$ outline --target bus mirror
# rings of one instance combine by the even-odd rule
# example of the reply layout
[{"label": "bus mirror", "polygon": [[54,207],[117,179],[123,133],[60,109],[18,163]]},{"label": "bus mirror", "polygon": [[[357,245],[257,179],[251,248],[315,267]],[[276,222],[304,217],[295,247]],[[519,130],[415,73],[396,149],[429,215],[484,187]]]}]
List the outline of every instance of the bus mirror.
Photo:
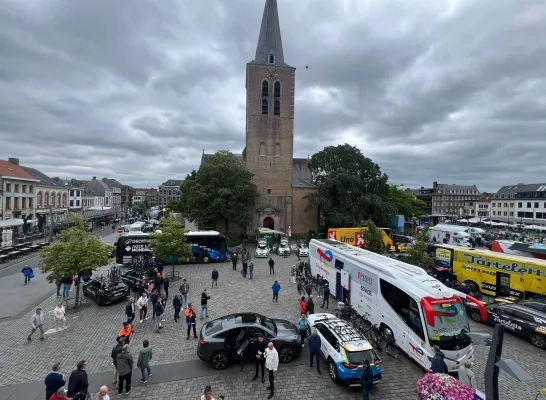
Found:
[{"label": "bus mirror", "polygon": [[466,297],[467,302],[472,302],[478,309],[479,310],[482,321],[487,321],[488,317],[487,315],[487,311],[484,304],[480,301],[469,295],[464,296]]},{"label": "bus mirror", "polygon": [[432,305],[424,298],[422,298],[420,303],[424,310],[426,319],[428,324],[429,325],[433,327],[435,324],[434,317],[434,313],[432,307]]}]

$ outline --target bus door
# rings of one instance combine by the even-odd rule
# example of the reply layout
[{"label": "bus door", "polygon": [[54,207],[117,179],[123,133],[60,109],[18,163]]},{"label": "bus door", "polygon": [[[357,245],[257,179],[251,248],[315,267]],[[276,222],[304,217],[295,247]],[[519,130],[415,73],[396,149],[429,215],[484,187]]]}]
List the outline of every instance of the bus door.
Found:
[{"label": "bus door", "polygon": [[511,293],[510,288],[510,282],[511,274],[501,272],[497,272],[496,277],[496,295],[500,297],[509,297]]}]

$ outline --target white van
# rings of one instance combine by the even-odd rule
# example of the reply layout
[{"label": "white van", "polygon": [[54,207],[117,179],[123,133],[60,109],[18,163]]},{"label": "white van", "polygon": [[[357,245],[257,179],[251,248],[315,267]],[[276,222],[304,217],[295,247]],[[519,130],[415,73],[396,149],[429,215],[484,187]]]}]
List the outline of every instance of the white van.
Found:
[{"label": "white van", "polygon": [[465,247],[471,247],[469,242],[471,235],[466,232],[466,227],[451,225],[438,224],[430,229],[428,232],[430,240],[436,243],[442,243]]}]

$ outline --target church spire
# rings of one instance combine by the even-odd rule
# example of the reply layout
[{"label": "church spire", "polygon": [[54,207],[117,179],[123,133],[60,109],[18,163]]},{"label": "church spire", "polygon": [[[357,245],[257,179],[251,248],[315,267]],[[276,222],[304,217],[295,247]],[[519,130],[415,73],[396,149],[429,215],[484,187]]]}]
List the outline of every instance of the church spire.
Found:
[{"label": "church spire", "polygon": [[255,57],[252,63],[266,65],[285,66],[282,44],[277,4],[277,0],[266,0]]}]

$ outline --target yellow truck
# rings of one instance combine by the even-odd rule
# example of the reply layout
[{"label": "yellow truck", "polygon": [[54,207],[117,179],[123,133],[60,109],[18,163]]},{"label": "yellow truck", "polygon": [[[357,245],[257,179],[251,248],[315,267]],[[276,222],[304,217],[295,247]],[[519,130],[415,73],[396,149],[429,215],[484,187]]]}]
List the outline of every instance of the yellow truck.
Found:
[{"label": "yellow truck", "polygon": [[[364,244],[364,240],[362,232],[368,229],[365,227],[357,227],[355,228],[330,228],[328,231],[328,239],[335,240],[351,245],[355,246],[360,247]],[[386,228],[378,228],[382,231],[383,241],[386,247],[389,248],[394,245],[392,238],[392,234],[390,229]]]}]

